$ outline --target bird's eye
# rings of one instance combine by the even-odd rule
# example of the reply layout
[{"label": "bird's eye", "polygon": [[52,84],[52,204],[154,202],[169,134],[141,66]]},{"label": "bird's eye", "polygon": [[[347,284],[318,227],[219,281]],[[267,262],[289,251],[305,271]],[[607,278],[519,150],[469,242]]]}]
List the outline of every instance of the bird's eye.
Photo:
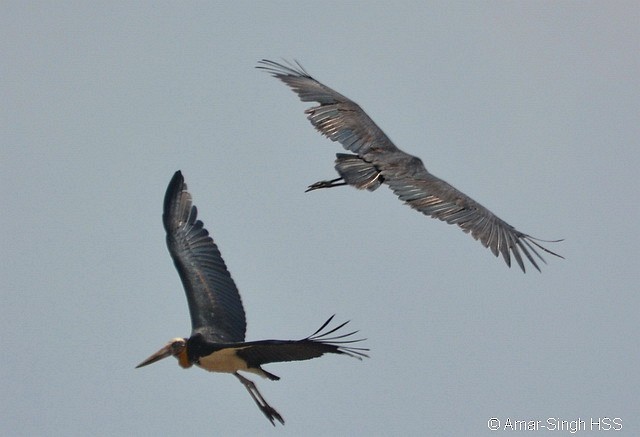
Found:
[{"label": "bird's eye", "polygon": [[173,354],[177,354],[181,352],[185,345],[184,341],[182,340],[175,340],[177,341],[173,341],[171,345],[171,349]]}]

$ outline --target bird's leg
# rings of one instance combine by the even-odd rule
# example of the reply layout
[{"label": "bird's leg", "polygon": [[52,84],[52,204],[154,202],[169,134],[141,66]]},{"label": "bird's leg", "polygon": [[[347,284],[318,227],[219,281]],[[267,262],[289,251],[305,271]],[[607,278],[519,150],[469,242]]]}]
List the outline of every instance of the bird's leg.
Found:
[{"label": "bird's leg", "polygon": [[[304,191],[307,192],[318,189],[325,188],[329,188],[338,186],[347,185],[347,182],[344,181],[343,178],[336,178],[336,179],[325,181],[320,181],[312,184],[308,186],[307,190]],[[341,181],[343,182],[338,182]]]},{"label": "bird's leg", "polygon": [[284,420],[278,412],[274,408],[270,406],[262,396],[258,390],[254,382],[244,377],[236,372],[234,374],[245,387],[257,405],[274,426],[275,426],[274,418],[284,425]]}]

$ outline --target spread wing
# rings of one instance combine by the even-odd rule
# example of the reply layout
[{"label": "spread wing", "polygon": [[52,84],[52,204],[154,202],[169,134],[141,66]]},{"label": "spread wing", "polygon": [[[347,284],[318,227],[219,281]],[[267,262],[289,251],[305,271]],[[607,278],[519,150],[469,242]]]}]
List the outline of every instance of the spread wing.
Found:
[{"label": "spread wing", "polygon": [[303,102],[312,101],[321,104],[306,110],[307,117],[316,129],[333,141],[339,142],[346,149],[355,153],[371,162],[366,156],[371,153],[392,153],[400,151],[384,133],[356,103],[313,78],[298,64],[294,66],[288,66],[267,60],[261,60],[257,68],[265,70],[288,85],[299,97]]},{"label": "spread wing", "polygon": [[181,172],[177,171],[169,184],[164,201],[163,223],[167,234],[167,245],[186,292],[192,323],[192,334],[201,333],[206,339],[216,342],[242,342],[245,336],[246,326],[245,314],[239,293],[235,284],[216,245],[201,221],[197,219],[197,208],[192,204],[192,200]]},{"label": "spread wing", "polygon": [[387,183],[396,195],[408,205],[424,214],[457,226],[490,249],[496,257],[501,254],[507,265],[511,267],[511,256],[515,259],[520,268],[525,272],[524,256],[540,272],[540,268],[533,255],[543,262],[545,261],[536,248],[558,257],[562,257],[539,244],[537,239],[519,231],[501,219],[486,208],[446,182],[429,173],[421,163],[415,163],[415,169],[409,174],[400,177],[386,178],[385,171],[381,171]]},{"label": "spread wing", "polygon": [[266,340],[246,343],[236,350],[236,354],[245,360],[250,367],[258,367],[263,364],[275,362],[308,360],[319,357],[326,353],[343,354],[359,359],[367,356],[365,352],[369,349],[350,346],[348,345],[362,341],[364,339],[348,339],[353,335],[357,333],[357,331],[331,336],[347,324],[347,321],[326,332],[322,332],[332,320],[334,316],[332,316],[312,335],[300,340]]},{"label": "spread wing", "polygon": [[[298,64],[289,66],[263,59],[258,67],[265,70],[288,85],[304,101],[314,101],[320,104],[306,110],[307,117],[317,130],[356,155],[339,154],[336,163],[336,168],[347,184],[371,190],[376,188],[379,181],[386,182],[398,197],[410,206],[428,216],[459,226],[464,232],[469,233],[497,256],[501,254],[510,267],[512,256],[525,272],[523,256],[540,272],[539,267],[533,255],[545,262],[536,248],[555,256],[561,256],[543,247],[537,239],[519,231],[498,217],[489,210],[446,182],[429,173],[420,159],[400,150],[356,103],[314,79]],[[361,159],[360,164],[354,161],[355,156]]]}]

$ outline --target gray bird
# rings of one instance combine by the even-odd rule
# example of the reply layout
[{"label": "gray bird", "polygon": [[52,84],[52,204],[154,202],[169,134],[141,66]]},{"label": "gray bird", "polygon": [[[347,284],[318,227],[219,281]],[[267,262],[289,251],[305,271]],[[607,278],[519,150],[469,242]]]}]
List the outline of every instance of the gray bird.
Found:
[{"label": "gray bird", "polygon": [[497,258],[500,253],[510,268],[512,255],[524,273],[525,270],[522,253],[539,272],[539,267],[532,253],[540,260],[546,263],[536,248],[560,258],[564,258],[542,246],[539,242],[555,243],[563,240],[541,240],[519,231],[498,217],[489,210],[443,180],[429,173],[420,159],[400,150],[356,103],[313,78],[298,62],[287,65],[264,59],[258,62],[258,68],[266,71],[282,81],[291,88],[303,102],[316,102],[320,105],[306,109],[307,118],[318,131],[333,141],[339,142],[344,148],[354,154],[337,153],[335,168],[340,177],[332,180],[319,181],[309,186],[306,191],[345,185],[350,185],[360,189],[375,190],[384,182],[399,198],[412,208],[428,216],[456,225],[491,250]]}]

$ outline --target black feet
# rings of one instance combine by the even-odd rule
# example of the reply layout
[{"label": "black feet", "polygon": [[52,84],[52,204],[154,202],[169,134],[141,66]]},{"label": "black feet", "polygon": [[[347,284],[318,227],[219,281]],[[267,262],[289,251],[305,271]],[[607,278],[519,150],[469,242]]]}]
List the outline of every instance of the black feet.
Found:
[{"label": "black feet", "polygon": [[347,183],[341,178],[331,180],[327,181],[320,181],[315,183],[308,186],[307,190],[304,191],[307,192],[318,189],[335,187],[338,186],[347,185]]},{"label": "black feet", "polygon": [[283,426],[285,422],[281,415],[272,407],[267,403],[258,390],[254,382],[244,377],[238,373],[233,373],[240,381],[245,387],[258,407],[272,424],[275,427],[275,420],[279,421]]}]

